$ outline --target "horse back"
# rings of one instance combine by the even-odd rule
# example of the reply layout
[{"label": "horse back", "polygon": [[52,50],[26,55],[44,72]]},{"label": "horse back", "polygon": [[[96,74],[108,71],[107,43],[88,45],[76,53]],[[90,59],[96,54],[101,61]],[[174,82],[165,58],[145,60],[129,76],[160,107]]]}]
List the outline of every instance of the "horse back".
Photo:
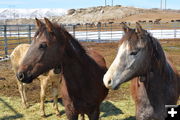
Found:
[{"label": "horse back", "polygon": [[[97,70],[94,70],[93,75],[94,73],[94,80],[92,80],[93,82],[93,86],[102,94],[99,94],[99,101],[105,100],[103,99],[107,96],[108,92],[108,89],[104,86],[103,81],[103,77],[107,70],[106,64],[105,60],[103,56],[97,52],[91,49],[91,50],[88,51],[88,55],[95,61],[97,65],[96,68],[94,65],[94,69],[95,69]],[[98,69],[99,68],[101,69]]]},{"label": "horse back", "polygon": [[14,70],[15,72],[17,70],[22,60],[26,54],[27,50],[28,50],[30,45],[28,44],[21,44],[17,46],[12,52],[10,56],[11,63]]},{"label": "horse back", "polygon": [[100,67],[106,71],[107,71],[106,63],[104,57],[97,52],[93,50],[88,50],[88,54],[92,59],[93,57],[93,59],[98,65]]}]

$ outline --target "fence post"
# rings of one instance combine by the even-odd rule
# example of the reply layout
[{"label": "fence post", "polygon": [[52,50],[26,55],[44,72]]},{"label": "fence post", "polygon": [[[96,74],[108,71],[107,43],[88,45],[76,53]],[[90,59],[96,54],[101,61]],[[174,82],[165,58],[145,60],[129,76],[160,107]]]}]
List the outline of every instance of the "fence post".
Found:
[{"label": "fence post", "polygon": [[29,30],[28,28],[29,35],[28,33],[29,40],[29,43],[31,43],[31,25],[28,26]]},{"label": "fence post", "polygon": [[113,25],[112,27],[113,22],[109,22],[111,27],[110,26],[111,34],[111,42],[112,40],[113,35],[112,37],[113,32],[112,34],[113,30],[112,32],[113,27],[112,29]]},{"label": "fence post", "polygon": [[101,23],[99,21],[97,25],[98,29],[98,41],[102,40],[101,39]]},{"label": "fence post", "polygon": [[22,43],[20,41],[20,35],[19,37],[20,33],[19,26],[18,24],[18,41],[19,43],[18,44]]},{"label": "fence post", "polygon": [[7,36],[7,27],[8,26],[4,25],[4,47],[5,57],[9,56],[8,55],[8,44],[7,39],[8,41]]},{"label": "fence post", "polygon": [[176,27],[174,30],[174,40],[176,37]]},{"label": "fence post", "polygon": [[177,24],[175,23],[173,27],[174,27],[174,40],[176,37],[177,31],[176,30]]},{"label": "fence post", "polygon": [[73,35],[75,39],[75,27],[77,26],[73,25]]},{"label": "fence post", "polygon": [[85,24],[86,30],[86,41],[88,41],[88,35],[87,24]]},{"label": "fence post", "polygon": [[161,33],[161,38],[157,38],[161,40],[161,39],[165,39],[163,37],[163,33],[162,28],[163,30],[163,25],[162,24],[164,23],[160,23]]}]

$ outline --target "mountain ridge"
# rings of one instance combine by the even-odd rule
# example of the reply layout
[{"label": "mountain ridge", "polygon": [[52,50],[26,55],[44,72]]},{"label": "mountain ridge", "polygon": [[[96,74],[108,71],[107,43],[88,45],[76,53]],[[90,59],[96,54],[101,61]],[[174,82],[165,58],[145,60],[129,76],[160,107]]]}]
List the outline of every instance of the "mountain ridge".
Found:
[{"label": "mountain ridge", "polygon": [[59,8],[55,9],[57,8],[47,8],[41,9],[39,8],[29,9],[15,8],[17,9],[9,8],[0,8],[0,19],[12,19],[27,18],[35,18],[35,17],[39,18],[48,17],[57,16],[61,16],[66,14],[67,10]]},{"label": "mountain ridge", "polygon": [[138,21],[149,22],[153,22],[157,20],[161,20],[158,22],[170,22],[179,20],[180,22],[180,10],[162,10],[155,8],[151,9],[147,9],[132,7],[118,5],[114,6],[101,6],[85,8],[73,9],[65,10],[58,13],[62,13],[60,15],[56,15],[57,11],[54,12],[53,10],[48,11],[40,13],[37,15],[38,12],[34,11],[34,13],[31,13],[32,17],[19,19],[9,20],[0,21],[0,24],[34,24],[34,18],[36,17],[40,19],[43,19],[43,17],[46,17],[55,22],[65,24],[77,24],[96,23],[100,22],[104,23],[113,22],[115,23],[126,22],[134,23]]}]

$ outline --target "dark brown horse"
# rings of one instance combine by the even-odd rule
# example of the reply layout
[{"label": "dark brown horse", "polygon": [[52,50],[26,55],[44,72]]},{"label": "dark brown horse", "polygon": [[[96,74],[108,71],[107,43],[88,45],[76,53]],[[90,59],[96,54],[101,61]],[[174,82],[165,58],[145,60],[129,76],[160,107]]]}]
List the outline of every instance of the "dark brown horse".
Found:
[{"label": "dark brown horse", "polygon": [[116,57],[106,74],[104,76],[104,83],[107,88],[117,89],[121,84],[130,80],[134,78],[132,81],[132,94],[135,101],[136,107],[136,116],[137,120],[164,120],[166,116],[165,104],[166,105],[176,104],[179,97],[180,91],[180,80],[176,70],[175,70],[167,59],[160,44],[157,39],[153,37],[137,23],[136,29],[132,29],[123,24],[123,29],[125,33],[123,37],[120,41],[119,49]]},{"label": "dark brown horse", "polygon": [[36,33],[31,45],[22,63],[19,68],[17,76],[21,82],[27,83],[31,83],[33,79],[37,77],[41,74],[53,68],[62,66],[63,77],[61,89],[61,93],[63,101],[65,108],[66,114],[69,120],[78,120],[78,114],[87,114],[90,120],[98,120],[100,112],[99,108],[102,101],[104,100],[108,93],[108,89],[104,86],[103,81],[103,76],[107,70],[105,61],[103,57],[94,51],[89,51],[84,49],[77,40],[70,35],[63,27],[57,24],[51,22],[45,18],[45,24],[40,21],[41,20],[36,19],[36,22],[39,29]]}]

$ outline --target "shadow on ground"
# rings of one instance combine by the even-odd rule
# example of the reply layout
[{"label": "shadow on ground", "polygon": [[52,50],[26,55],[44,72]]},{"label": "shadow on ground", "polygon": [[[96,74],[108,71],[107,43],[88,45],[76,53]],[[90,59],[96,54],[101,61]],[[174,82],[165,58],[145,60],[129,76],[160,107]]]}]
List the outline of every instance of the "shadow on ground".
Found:
[{"label": "shadow on ground", "polygon": [[136,120],[135,117],[136,116],[130,116],[124,119],[125,120]]},{"label": "shadow on ground", "polygon": [[[115,105],[108,101],[106,101],[102,103],[100,107],[100,112],[104,112],[103,113],[100,117],[101,118],[105,117],[114,116],[121,114],[124,114],[121,109],[117,108]],[[134,116],[130,116],[124,119],[122,120],[136,120]],[[59,98],[58,101],[58,103],[62,105],[63,107],[63,103],[61,98]],[[65,112],[63,109],[61,112],[60,110],[60,115],[66,114],[65,113]],[[53,100],[49,100],[51,101],[45,101],[45,103],[53,103]],[[46,117],[52,116],[52,114],[48,115]]]},{"label": "shadow on ground", "polygon": [[1,102],[10,110],[14,113],[14,115],[6,116],[5,116],[1,118],[0,119],[1,120],[5,120],[18,119],[23,117],[23,115],[19,113],[11,106],[5,101],[4,100],[0,98],[0,102]]},{"label": "shadow on ground", "polygon": [[[62,98],[58,98],[58,103],[63,106],[64,106],[62,100]],[[53,99],[48,101],[46,99],[45,103],[53,103]],[[65,110],[61,110],[63,111],[60,111],[60,116],[64,114],[65,114]],[[50,114],[45,117],[49,117],[53,115],[54,114]]]},{"label": "shadow on ground", "polygon": [[121,110],[114,105],[108,101],[104,102],[103,102],[100,107],[101,112],[104,112],[102,116],[101,114],[101,117],[106,117],[115,115],[124,114],[122,111],[123,110]]}]

